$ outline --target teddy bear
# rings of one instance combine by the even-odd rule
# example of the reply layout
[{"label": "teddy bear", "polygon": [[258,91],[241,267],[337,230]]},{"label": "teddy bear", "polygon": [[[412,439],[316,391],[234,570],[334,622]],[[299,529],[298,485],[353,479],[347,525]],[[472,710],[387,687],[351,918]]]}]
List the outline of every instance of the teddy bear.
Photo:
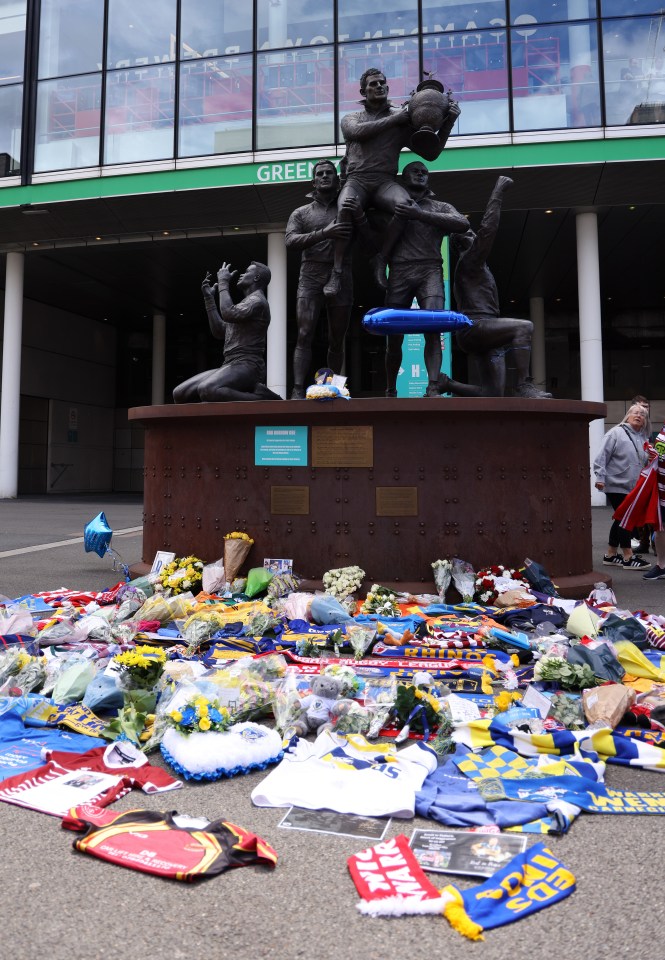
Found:
[{"label": "teddy bear", "polygon": [[318,734],[330,719],[332,709],[342,692],[340,681],[335,677],[328,674],[321,674],[314,677],[311,683],[311,693],[302,698],[300,704],[301,712],[298,718],[293,723],[294,730],[299,736],[303,736],[313,730]]}]

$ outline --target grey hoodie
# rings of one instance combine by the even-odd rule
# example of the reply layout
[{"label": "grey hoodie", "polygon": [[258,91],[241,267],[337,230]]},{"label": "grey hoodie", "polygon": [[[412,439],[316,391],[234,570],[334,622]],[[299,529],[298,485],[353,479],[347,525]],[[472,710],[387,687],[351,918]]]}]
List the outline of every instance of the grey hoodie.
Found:
[{"label": "grey hoodie", "polygon": [[604,493],[628,493],[632,490],[647,459],[643,449],[644,435],[634,430],[626,422],[611,428],[605,435],[600,449],[594,461],[593,468],[597,481],[605,484]]}]

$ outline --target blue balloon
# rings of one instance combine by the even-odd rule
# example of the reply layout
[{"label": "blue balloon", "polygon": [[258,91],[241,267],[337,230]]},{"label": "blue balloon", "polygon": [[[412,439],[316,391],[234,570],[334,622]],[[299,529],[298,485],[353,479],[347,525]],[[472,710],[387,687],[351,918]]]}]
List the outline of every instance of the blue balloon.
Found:
[{"label": "blue balloon", "polygon": [[452,311],[436,311],[413,309],[374,308],[366,313],[362,321],[362,325],[367,332],[378,335],[442,332],[449,331],[473,325],[473,321],[463,314]]},{"label": "blue balloon", "polygon": [[102,559],[108,551],[113,532],[109,526],[106,518],[104,512],[100,512],[97,516],[86,525],[84,529],[84,547],[86,552],[95,552]]}]

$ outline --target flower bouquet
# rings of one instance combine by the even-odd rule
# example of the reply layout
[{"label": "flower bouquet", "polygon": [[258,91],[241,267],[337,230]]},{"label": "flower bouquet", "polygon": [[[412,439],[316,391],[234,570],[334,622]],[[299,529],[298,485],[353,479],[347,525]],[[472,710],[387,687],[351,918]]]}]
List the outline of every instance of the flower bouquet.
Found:
[{"label": "flower bouquet", "polygon": [[335,568],[328,571],[323,575],[323,580],[324,592],[340,600],[346,598],[359,589],[365,576],[365,571],[357,566],[350,566],[341,568]]},{"label": "flower bouquet", "polygon": [[162,568],[160,581],[163,588],[170,591],[171,595],[176,595],[186,592],[194,594],[200,592],[202,585],[202,574],[205,563],[191,554],[190,556],[176,558]]},{"label": "flower bouquet", "polygon": [[577,664],[568,662],[565,658],[556,656],[546,656],[538,660],[534,669],[534,680],[555,683],[563,690],[581,690],[600,685],[603,681],[596,678],[591,667],[587,664]]},{"label": "flower bouquet", "polygon": [[367,614],[375,614],[384,617],[392,618],[400,615],[400,610],[398,604],[398,596],[396,592],[389,588],[377,584],[373,584],[361,608],[361,612]]},{"label": "flower bouquet", "polygon": [[359,624],[347,625],[345,629],[345,636],[352,648],[354,653],[354,659],[359,660],[363,658],[375,637],[376,631],[373,625],[364,626]]},{"label": "flower bouquet", "polygon": [[477,573],[475,579],[475,596],[480,603],[493,605],[499,594],[516,587],[524,586],[528,583],[519,571],[500,565],[493,565],[488,568],[482,570]]},{"label": "flower bouquet", "polygon": [[237,577],[239,572],[253,545],[254,541],[247,533],[239,531],[234,531],[225,535],[224,540],[224,552],[223,557],[225,574],[227,582],[232,584]]},{"label": "flower bouquet", "polygon": [[450,584],[452,575],[452,564],[450,560],[438,559],[431,564],[433,570],[434,580],[438,595],[441,601],[445,603],[445,594]]},{"label": "flower bouquet", "polygon": [[147,645],[139,645],[132,650],[116,655],[112,660],[120,669],[120,679],[119,686],[125,690],[152,690],[160,678],[168,655],[165,650]]},{"label": "flower bouquet", "polygon": [[452,569],[451,573],[454,584],[462,598],[463,602],[467,603],[472,601],[474,592],[475,573],[471,564],[459,558],[455,557],[452,562]]}]

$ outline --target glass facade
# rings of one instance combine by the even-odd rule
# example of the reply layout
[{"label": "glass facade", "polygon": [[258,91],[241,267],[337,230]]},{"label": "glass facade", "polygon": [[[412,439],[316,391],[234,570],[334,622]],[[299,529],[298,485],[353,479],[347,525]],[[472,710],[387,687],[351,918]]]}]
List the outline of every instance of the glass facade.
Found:
[{"label": "glass facade", "polygon": [[229,0],[41,0],[34,21],[37,61],[29,70],[37,92],[27,111],[23,105],[26,0],[0,0],[0,175],[19,171],[22,122],[26,125],[35,173],[111,164],[242,154],[259,151],[341,144],[340,117],[358,108],[360,74],[371,65],[385,71],[393,103],[403,103],[426,72],[439,78],[458,100],[463,110],[452,135],[458,137],[665,122],[665,13],[655,0],[385,0],[379,8],[359,7],[355,0],[264,0],[243,4]]},{"label": "glass facade", "polygon": [[27,0],[0,0],[0,177],[18,173],[20,169],[21,157],[23,99],[25,72],[24,66],[26,41],[26,12]]}]

